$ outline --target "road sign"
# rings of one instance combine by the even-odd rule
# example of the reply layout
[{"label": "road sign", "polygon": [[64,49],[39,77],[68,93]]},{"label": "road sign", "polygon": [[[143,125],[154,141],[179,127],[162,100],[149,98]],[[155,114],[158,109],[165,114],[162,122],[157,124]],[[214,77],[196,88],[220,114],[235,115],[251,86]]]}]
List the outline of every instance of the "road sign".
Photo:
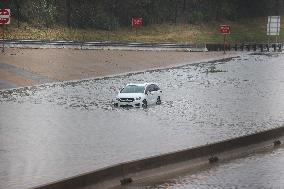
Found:
[{"label": "road sign", "polygon": [[142,26],[143,20],[140,16],[139,18],[132,18],[132,27],[136,28],[140,28],[138,27]]},{"label": "road sign", "polygon": [[280,30],[280,16],[270,16],[268,17],[267,30],[267,35],[270,36],[279,36]]},{"label": "road sign", "polygon": [[7,9],[3,8],[1,9],[0,10],[0,25],[3,25],[10,24],[10,9]]},{"label": "road sign", "polygon": [[219,28],[219,32],[222,34],[230,34],[231,30],[231,29],[230,25],[220,25]]},{"label": "road sign", "polygon": [[224,53],[225,55],[226,47],[226,37],[229,33],[230,35],[231,29],[230,25],[220,25],[219,28],[219,32],[224,36],[223,43]]}]

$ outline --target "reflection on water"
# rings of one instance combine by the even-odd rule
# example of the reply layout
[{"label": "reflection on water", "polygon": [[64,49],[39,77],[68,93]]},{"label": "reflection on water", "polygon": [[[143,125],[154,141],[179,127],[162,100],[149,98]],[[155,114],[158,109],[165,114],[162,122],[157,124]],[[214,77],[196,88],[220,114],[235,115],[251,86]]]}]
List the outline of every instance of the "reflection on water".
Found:
[{"label": "reflection on water", "polygon": [[157,184],[152,186],[138,187],[130,187],[133,189],[143,188],[146,189],[222,189],[226,188],[235,189],[262,189],[273,188],[277,189],[284,188],[284,148],[278,149],[271,153],[253,155],[249,157],[232,161],[228,163],[217,165],[208,170],[199,172],[191,175],[182,176],[169,180],[162,184]]},{"label": "reflection on water", "polygon": [[[247,134],[266,129],[281,126],[284,122],[284,57],[281,53],[270,56],[256,55],[248,55],[230,60],[185,66],[173,69],[166,69],[108,78],[52,84],[4,91],[0,91],[0,188],[25,188],[62,178],[108,166],[113,164],[191,147]],[[164,95],[162,105],[149,107],[148,109],[118,109],[111,106],[111,101],[121,87],[128,83],[147,82],[151,81],[160,84]]]}]

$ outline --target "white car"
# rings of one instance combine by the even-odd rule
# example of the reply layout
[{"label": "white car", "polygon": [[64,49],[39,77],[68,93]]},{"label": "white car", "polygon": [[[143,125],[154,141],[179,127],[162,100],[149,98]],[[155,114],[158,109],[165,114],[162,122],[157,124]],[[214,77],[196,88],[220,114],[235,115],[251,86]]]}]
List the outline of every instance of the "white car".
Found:
[{"label": "white car", "polygon": [[147,108],[148,105],[157,104],[157,105],[161,104],[161,100],[162,92],[158,86],[156,84],[152,83],[145,83],[143,84],[128,84],[119,92],[114,101],[114,106],[119,107],[140,107]]}]

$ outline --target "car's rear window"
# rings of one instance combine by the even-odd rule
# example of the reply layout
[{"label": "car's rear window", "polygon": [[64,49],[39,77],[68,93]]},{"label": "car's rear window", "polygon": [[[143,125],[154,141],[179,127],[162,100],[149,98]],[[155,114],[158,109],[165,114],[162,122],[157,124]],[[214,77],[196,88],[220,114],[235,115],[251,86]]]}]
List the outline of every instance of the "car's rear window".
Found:
[{"label": "car's rear window", "polygon": [[121,90],[121,93],[144,93],[144,86],[130,85],[126,86],[125,88]]}]

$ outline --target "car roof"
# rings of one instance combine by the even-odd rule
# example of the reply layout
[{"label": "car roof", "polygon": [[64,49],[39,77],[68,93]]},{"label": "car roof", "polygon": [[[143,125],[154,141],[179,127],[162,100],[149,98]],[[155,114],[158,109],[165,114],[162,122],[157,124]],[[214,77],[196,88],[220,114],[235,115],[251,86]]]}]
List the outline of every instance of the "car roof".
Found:
[{"label": "car roof", "polygon": [[144,87],[148,85],[154,84],[156,83],[129,83],[131,84],[127,84],[126,86],[130,85],[143,86],[144,86]]}]

